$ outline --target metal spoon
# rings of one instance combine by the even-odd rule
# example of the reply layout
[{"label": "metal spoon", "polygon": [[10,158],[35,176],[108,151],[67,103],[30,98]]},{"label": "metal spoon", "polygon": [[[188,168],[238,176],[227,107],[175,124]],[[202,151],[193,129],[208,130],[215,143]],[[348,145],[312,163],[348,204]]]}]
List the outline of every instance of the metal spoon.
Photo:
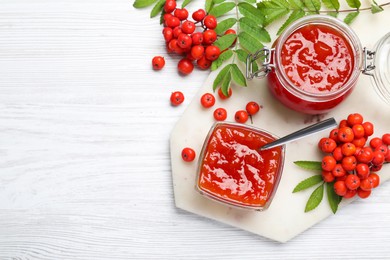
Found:
[{"label": "metal spoon", "polygon": [[337,126],[337,122],[334,118],[330,118],[325,120],[324,120],[309,126],[276,140],[261,147],[259,150],[264,150],[276,147],[290,142],[301,138],[318,132],[322,131],[331,127],[333,127]]}]

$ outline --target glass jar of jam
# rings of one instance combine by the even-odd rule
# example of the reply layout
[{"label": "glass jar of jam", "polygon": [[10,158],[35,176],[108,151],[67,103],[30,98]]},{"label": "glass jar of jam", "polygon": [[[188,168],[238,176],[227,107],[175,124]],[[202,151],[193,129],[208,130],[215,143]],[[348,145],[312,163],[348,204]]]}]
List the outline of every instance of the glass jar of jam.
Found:
[{"label": "glass jar of jam", "polygon": [[[348,25],[336,18],[324,15],[310,15],[297,20],[286,29],[275,42],[272,49],[265,48],[253,54],[248,55],[247,64],[247,79],[255,77],[262,78],[266,76],[268,80],[268,86],[273,96],[286,106],[294,110],[309,114],[318,114],[328,112],[346,99],[356,85],[359,76],[362,71],[366,74],[373,75],[374,82],[386,80],[389,84],[389,76],[380,77],[375,74],[384,74],[375,68],[374,73],[369,71],[380,65],[375,64],[383,62],[389,63],[389,53],[384,57],[362,48],[359,38]],[[385,94],[390,103],[390,85],[382,84],[381,92]],[[253,64],[256,60],[260,60],[262,65],[259,71],[253,71]],[[389,48],[389,36],[377,47]],[[377,59],[373,61],[375,55]]]},{"label": "glass jar of jam", "polygon": [[233,123],[215,123],[208,133],[201,152],[198,167],[196,186],[197,190],[202,194],[212,199],[223,203],[230,206],[259,210],[268,209],[278,185],[281,178],[285,153],[285,145],[262,151],[258,150],[262,146],[277,139],[277,137],[263,130],[241,124]]}]

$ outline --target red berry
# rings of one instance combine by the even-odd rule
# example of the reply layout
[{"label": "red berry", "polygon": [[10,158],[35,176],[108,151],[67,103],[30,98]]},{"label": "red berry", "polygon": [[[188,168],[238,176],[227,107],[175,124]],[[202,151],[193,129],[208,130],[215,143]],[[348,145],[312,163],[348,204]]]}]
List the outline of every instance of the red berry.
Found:
[{"label": "red berry", "polygon": [[350,127],[351,126],[358,124],[362,124],[363,123],[363,119],[362,115],[358,113],[353,113],[355,114],[351,114],[347,117],[347,121]]},{"label": "red berry", "polygon": [[356,156],[347,156],[343,158],[341,163],[343,168],[347,171],[352,171],[356,168],[357,162],[356,158],[354,157]]},{"label": "red berry", "polygon": [[383,144],[382,139],[377,137],[374,138],[373,137],[370,141],[370,144],[371,148],[375,149],[377,147]]},{"label": "red berry", "polygon": [[184,58],[180,60],[178,64],[178,68],[179,72],[185,75],[186,75],[190,74],[193,70],[194,66],[192,62],[188,59],[186,58]]},{"label": "red berry", "polygon": [[383,165],[384,164],[377,165],[371,164],[370,167],[371,172],[372,171],[376,171],[376,172],[381,170],[381,169]]},{"label": "red berry", "polygon": [[357,189],[360,185],[360,181],[359,177],[353,174],[348,174],[347,179],[346,177],[345,183],[348,189],[353,190]]},{"label": "red berry", "polygon": [[212,44],[215,40],[216,42],[217,36],[217,35],[215,31],[213,30],[207,30],[203,32],[203,43],[207,45]]},{"label": "red berry", "polygon": [[235,118],[236,122],[241,123],[245,123],[248,119],[249,116],[248,115],[247,111],[243,110],[238,110],[235,114]]},{"label": "red berry", "polygon": [[197,64],[199,68],[206,70],[206,69],[210,68],[212,62],[208,60],[204,55],[203,57],[198,60],[197,59]]},{"label": "red berry", "polygon": [[203,107],[208,108],[212,107],[215,103],[215,99],[214,95],[213,95],[210,93],[206,93],[202,95],[201,99],[201,103]]},{"label": "red berry", "polygon": [[350,127],[343,127],[339,129],[338,134],[338,139],[339,141],[344,143],[348,142],[352,142],[354,140],[354,136],[353,131]]},{"label": "red berry", "polygon": [[171,103],[173,106],[177,106],[181,104],[181,102],[182,104],[184,100],[184,96],[183,93],[179,91],[174,91],[176,92],[172,92],[171,95],[170,99]]},{"label": "red berry", "polygon": [[322,143],[321,148],[320,146],[321,151],[325,152],[326,153],[332,153],[337,146],[336,142],[332,139],[330,138],[326,138]]},{"label": "red berry", "polygon": [[356,147],[364,147],[364,146],[366,143],[366,138],[364,137],[360,137],[362,138],[356,138],[358,139],[355,138],[352,142],[355,146]]},{"label": "red berry", "polygon": [[194,45],[198,45],[202,44],[203,40],[203,33],[199,32],[194,32],[196,33],[193,33],[191,37],[192,37],[192,41]]},{"label": "red berry", "polygon": [[359,163],[359,165],[358,163],[355,169],[357,175],[360,179],[364,179],[368,177],[370,173],[370,170],[368,164],[363,163]]},{"label": "red berry", "polygon": [[371,190],[368,190],[366,191],[359,188],[358,190],[357,188],[357,193],[360,198],[364,199],[370,196],[371,192]]},{"label": "red berry", "polygon": [[182,27],[178,26],[174,28],[173,29],[173,38],[177,39],[179,35],[183,33],[181,28]]},{"label": "red berry", "polygon": [[168,27],[164,27],[163,31],[162,31],[165,41],[168,42],[173,39],[173,32],[172,28]]},{"label": "red berry", "polygon": [[232,93],[232,88],[229,88],[228,91],[228,96],[224,96],[226,95],[223,93],[221,88],[219,88],[218,91],[218,95],[220,99],[224,100],[231,97]]},{"label": "red berry", "polygon": [[336,160],[337,161],[341,161],[343,157],[343,156],[342,152],[341,147],[336,147],[333,152],[332,154],[333,156]]},{"label": "red berry", "polygon": [[191,34],[195,31],[195,24],[193,22],[189,21],[186,21],[182,23],[182,30],[184,33]]},{"label": "red berry", "polygon": [[355,139],[359,138],[363,138],[365,135],[364,129],[363,125],[359,124],[356,124],[352,126],[352,128],[354,135]]},{"label": "red berry", "polygon": [[181,155],[183,160],[187,162],[190,162],[194,160],[196,156],[196,154],[194,150],[191,148],[187,147],[183,149]]},{"label": "red berry", "polygon": [[372,135],[374,131],[374,127],[372,123],[370,122],[365,122],[362,124],[364,129],[365,135],[367,137]]},{"label": "red berry", "polygon": [[220,50],[217,46],[213,45],[209,45],[211,46],[207,46],[205,51],[205,55],[208,60],[213,61],[217,59],[218,59],[218,58],[220,54]]},{"label": "red berry", "polygon": [[[229,29],[225,31],[224,35],[231,34],[232,34],[236,35],[236,31],[233,29]],[[234,46],[236,42],[236,39],[235,39],[231,46]]]},{"label": "red berry", "polygon": [[336,165],[336,161],[333,156],[324,156],[322,160],[322,169],[326,171],[332,171],[333,169]]},{"label": "red berry", "polygon": [[183,9],[177,8],[174,11],[174,16],[178,18],[178,19],[182,21],[183,20],[187,19],[188,15],[188,11],[184,8]]},{"label": "red berry", "polygon": [[152,60],[152,65],[154,70],[160,70],[164,67],[165,63],[165,61],[163,57],[159,56],[155,56]]},{"label": "red berry", "polygon": [[346,171],[345,170],[342,166],[341,164],[336,164],[334,168],[331,170],[333,171],[331,171],[334,177],[341,177],[346,175]]},{"label": "red berry", "polygon": [[350,143],[344,143],[341,147],[343,155],[345,156],[349,156],[354,155],[354,154],[356,150],[356,148],[354,144]]},{"label": "red berry", "polygon": [[382,136],[382,140],[385,145],[390,145],[390,133],[387,133]]},{"label": "red berry", "polygon": [[191,56],[192,56],[194,60],[198,60],[203,57],[204,53],[204,47],[201,45],[196,45],[191,48]]},{"label": "red berry", "polygon": [[215,119],[215,120],[220,121],[224,121],[227,117],[227,111],[223,108],[218,108],[214,111],[213,115]]},{"label": "red berry", "polygon": [[370,173],[372,174],[369,174],[368,178],[370,178],[373,185],[373,188],[375,188],[379,186],[380,182],[380,177],[379,175],[375,173]]},{"label": "red berry", "polygon": [[192,14],[192,18],[196,21],[198,22],[203,20],[206,15],[206,14],[205,10],[201,9],[200,9],[196,11]]},{"label": "red berry", "polygon": [[356,189],[354,190],[347,189],[347,191],[345,195],[342,197],[346,199],[352,198],[357,194],[357,190]]},{"label": "red berry", "polygon": [[334,140],[336,142],[338,142],[338,133],[339,129],[337,128],[335,129],[334,129],[330,132],[329,137],[330,138]]},{"label": "red berry", "polygon": [[347,187],[344,181],[336,181],[334,184],[334,190],[336,194],[340,196],[344,196],[347,192]]},{"label": "red berry", "polygon": [[333,182],[335,178],[333,174],[331,173],[333,172],[327,171],[322,171],[322,177],[325,183],[326,182]]},{"label": "red berry", "polygon": [[177,40],[177,44],[180,48],[184,49],[188,48],[192,46],[192,40],[190,36],[184,33],[182,33],[178,36]]},{"label": "red berry", "polygon": [[321,148],[322,144],[328,139],[325,137],[323,137],[323,139],[322,137],[318,143],[318,147],[321,151]]},{"label": "red berry", "polygon": [[206,28],[211,29],[215,29],[217,26],[217,18],[216,20],[215,16],[212,15],[208,15],[204,18],[203,23],[206,27]]},{"label": "red berry", "polygon": [[360,187],[360,189],[361,189],[365,191],[370,191],[374,186],[374,181],[371,177],[371,179],[369,178],[368,178],[361,180]]},{"label": "red berry", "polygon": [[378,151],[374,151],[373,154],[373,158],[371,162],[375,165],[381,165],[383,164],[385,160],[385,156],[382,152]]},{"label": "red berry", "polygon": [[169,17],[165,22],[166,25],[171,28],[174,28],[180,25],[180,21],[177,17],[171,16],[173,17]]},{"label": "red berry", "polygon": [[341,120],[339,124],[339,128],[346,127],[348,127],[349,126],[347,121],[348,120],[344,119],[342,120]]},{"label": "red berry", "polygon": [[167,26],[166,23],[166,21],[172,17],[174,16],[170,13],[166,13],[163,15],[163,19],[165,26]]},{"label": "red berry", "polygon": [[363,147],[360,151],[360,152],[357,156],[358,161],[362,163],[367,163],[367,164],[371,162],[373,158],[373,152],[371,148],[369,147]]},{"label": "red berry", "polygon": [[174,11],[176,7],[176,1],[174,0],[167,0],[165,3],[164,7],[164,11],[167,13],[170,13]]},{"label": "red berry", "polygon": [[252,101],[250,102],[248,102],[246,106],[246,111],[247,111],[249,115],[253,116],[254,115],[260,110],[260,106],[256,102]]},{"label": "red berry", "polygon": [[385,157],[389,149],[387,145],[383,144],[381,145],[377,147],[376,147],[374,151],[378,151],[385,155]]}]

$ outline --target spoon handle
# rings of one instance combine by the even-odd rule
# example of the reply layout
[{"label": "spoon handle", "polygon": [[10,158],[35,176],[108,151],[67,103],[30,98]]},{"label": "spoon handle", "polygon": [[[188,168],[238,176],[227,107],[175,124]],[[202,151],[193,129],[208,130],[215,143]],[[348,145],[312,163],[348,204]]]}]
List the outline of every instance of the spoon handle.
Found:
[{"label": "spoon handle", "polygon": [[337,122],[334,118],[331,118],[324,120],[309,126],[276,140],[261,147],[260,150],[264,150],[276,147],[287,143],[301,138],[321,131],[328,129],[328,128],[337,126]]}]

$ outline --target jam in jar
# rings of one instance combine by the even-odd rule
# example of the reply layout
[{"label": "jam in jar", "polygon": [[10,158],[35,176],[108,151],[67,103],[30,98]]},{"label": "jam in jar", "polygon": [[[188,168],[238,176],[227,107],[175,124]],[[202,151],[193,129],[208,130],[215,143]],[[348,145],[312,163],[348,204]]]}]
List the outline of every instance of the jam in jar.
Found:
[{"label": "jam in jar", "polygon": [[285,147],[281,146],[259,152],[260,147],[277,139],[275,136],[262,130],[256,128],[234,123],[216,123],[211,129],[204,143],[200,158],[197,177],[197,189],[204,195],[220,202],[230,205],[245,208],[260,210],[267,209],[277,188],[282,173]]}]

